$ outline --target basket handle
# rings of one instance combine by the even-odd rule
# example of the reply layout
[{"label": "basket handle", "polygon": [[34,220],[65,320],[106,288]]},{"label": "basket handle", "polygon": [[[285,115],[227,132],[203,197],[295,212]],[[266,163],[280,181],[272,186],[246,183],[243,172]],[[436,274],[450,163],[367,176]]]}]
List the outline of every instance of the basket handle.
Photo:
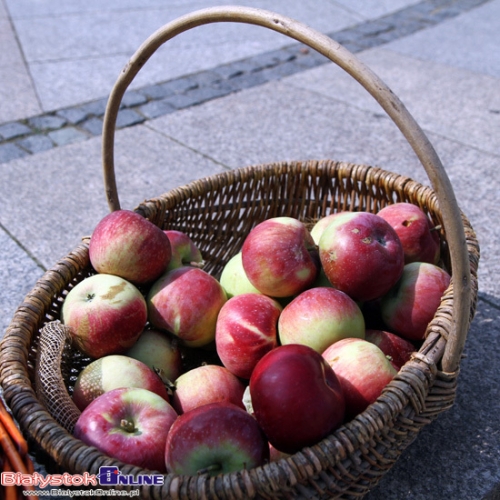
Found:
[{"label": "basket handle", "polygon": [[454,372],[458,367],[468,330],[471,298],[471,280],[466,241],[460,212],[451,183],[437,154],[422,130],[400,100],[381,79],[344,47],[329,37],[293,19],[265,10],[236,6],[226,6],[203,9],[183,16],[163,26],[145,40],[121,72],[110,94],[104,119],[102,151],[105,190],[110,211],[120,209],[114,169],[114,136],[117,117],[122,98],[128,86],[145,63],[162,44],[183,32],[198,26],[219,22],[238,22],[262,26],[288,36],[314,49],[338,65],[362,85],[377,101],[398,127],[413,149],[425,170],[436,194],[443,217],[443,223],[449,244],[453,274],[453,291],[454,297],[453,328],[443,356],[443,371]]}]

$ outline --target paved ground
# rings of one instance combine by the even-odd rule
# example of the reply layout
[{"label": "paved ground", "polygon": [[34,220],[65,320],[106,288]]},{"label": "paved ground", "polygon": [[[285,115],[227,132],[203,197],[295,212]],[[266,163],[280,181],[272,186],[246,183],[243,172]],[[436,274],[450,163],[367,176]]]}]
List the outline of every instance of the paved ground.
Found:
[{"label": "paved ground", "polygon": [[[495,253],[499,247],[500,141],[500,0],[382,0],[319,0],[306,7],[301,1],[245,1],[246,5],[265,8],[293,17],[335,38],[359,56],[395,91],[424,129],[444,163],[462,208],[474,226],[481,244],[480,293],[477,313],[467,341],[456,405],[425,430],[369,498],[373,500],[473,500],[500,498],[500,384],[498,380],[500,352],[498,317],[500,305],[499,263]],[[142,70],[126,95],[116,136],[116,162],[119,193],[125,208],[196,178],[245,165],[285,159],[332,158],[382,166],[428,184],[424,173],[402,136],[371,97],[338,68],[281,35],[256,27],[227,24],[200,28],[179,37],[160,49]],[[151,0],[101,1],[25,0],[0,0],[0,304],[2,333],[19,302],[44,270],[75,246],[107,212],[100,165],[100,133],[106,97],[124,64],[143,40],[164,23],[187,12],[222,3],[208,0],[166,2]]]}]

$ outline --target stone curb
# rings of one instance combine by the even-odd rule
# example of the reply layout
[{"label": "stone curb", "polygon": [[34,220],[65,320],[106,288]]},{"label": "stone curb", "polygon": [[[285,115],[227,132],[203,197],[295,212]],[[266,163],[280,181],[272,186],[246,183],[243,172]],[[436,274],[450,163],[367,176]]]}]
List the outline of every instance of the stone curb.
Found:
[{"label": "stone curb", "polygon": [[[186,76],[126,92],[117,119],[117,128],[127,127],[248,88],[264,84],[327,63],[328,59],[303,45],[296,43],[280,49],[267,52]],[[22,120],[0,124],[0,164],[12,160],[78,141],[82,141],[101,134],[107,98],[101,99]],[[425,0],[378,19],[372,20],[329,34],[331,38],[337,41],[353,53],[376,47],[438,24],[490,1],[486,0]]]}]

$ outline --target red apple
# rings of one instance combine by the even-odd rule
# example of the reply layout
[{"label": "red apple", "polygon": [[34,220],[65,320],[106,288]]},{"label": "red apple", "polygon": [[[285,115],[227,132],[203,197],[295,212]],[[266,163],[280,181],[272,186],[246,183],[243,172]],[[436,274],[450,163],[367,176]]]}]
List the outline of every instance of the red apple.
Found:
[{"label": "red apple", "polygon": [[434,316],[438,308],[443,294],[450,284],[450,274],[432,263],[408,263],[404,268],[403,274],[398,282],[381,301],[382,318],[390,330],[410,340],[420,340],[424,338],[427,326]]},{"label": "red apple", "polygon": [[82,352],[93,358],[98,358],[108,354],[124,352],[134,344],[140,335],[147,321],[147,308],[145,300],[140,291],[132,284],[118,276],[103,274],[96,274],[85,279],[70,290],[63,303],[61,315],[61,320],[70,330],[72,339]]},{"label": "red apple", "polygon": [[243,395],[246,388],[241,381],[226,368],[218,365],[203,365],[192,369],[179,376],[175,382],[175,388],[172,399],[172,405],[179,414],[184,413],[198,406],[215,402],[227,402],[232,403],[244,409],[243,400]]},{"label": "red apple", "polygon": [[362,412],[379,397],[384,387],[393,379],[397,372],[381,349],[374,344],[362,339],[347,338],[333,344],[324,351],[323,357],[333,369],[340,383],[345,398],[346,408],[346,417],[350,419]]},{"label": "red apple", "polygon": [[173,382],[182,373],[182,355],[176,338],[163,331],[153,329],[149,329],[143,331],[134,345],[123,354],[129,357],[136,359],[144,363],[150,368],[158,372],[160,376]]},{"label": "red apple", "polygon": [[117,210],[104,217],[96,226],[91,237],[89,248],[89,255],[92,266],[98,273],[113,274],[121,277],[135,284],[143,284],[150,283],[164,273],[171,258],[171,247],[167,235],[159,228],[139,214],[129,210]]},{"label": "red apple", "polygon": [[374,344],[381,349],[388,358],[395,369],[399,371],[402,366],[411,358],[411,356],[416,350],[415,346],[410,342],[393,333],[383,330],[379,330],[367,329],[365,333],[365,340]]},{"label": "red apple", "polygon": [[221,284],[226,292],[228,298],[245,293],[255,293],[260,294],[261,292],[251,284],[243,268],[241,251],[230,259],[224,267],[219,280]]},{"label": "red apple", "polygon": [[377,215],[383,218],[391,225],[398,235],[402,244],[405,257],[405,264],[413,262],[426,262],[434,264],[438,263],[440,256],[440,244],[439,233],[435,229],[431,221],[423,211],[417,206],[410,203],[402,202],[391,205],[389,205],[380,210]]},{"label": "red apple", "polygon": [[171,427],[167,439],[165,450],[165,461],[168,472],[183,475],[192,475],[207,474],[211,476],[253,468],[264,464],[269,458],[269,450],[268,443],[256,420],[244,410],[232,404],[220,402],[203,405],[181,415]]},{"label": "red apple", "polygon": [[285,307],[280,315],[278,324],[279,338],[282,345],[291,344],[304,344],[314,349],[320,354],[333,343],[343,338],[350,337],[365,338],[365,325],[363,315],[358,305],[347,294],[333,288],[323,287],[316,287],[305,291],[300,294]]},{"label": "red apple", "polygon": [[169,397],[166,389],[161,379],[153,370],[143,363],[135,359],[122,355],[108,355],[92,362],[83,369],[79,374],[75,383],[73,393],[73,400],[78,408],[82,410],[88,406],[94,399],[105,393],[118,388],[127,387],[143,388],[155,393],[167,401],[169,401]]},{"label": "red apple", "polygon": [[327,227],[320,238],[319,251],[322,266],[327,277],[334,287],[346,293],[356,301],[369,301],[384,295],[398,280],[402,273],[404,262],[404,255],[401,243],[395,231],[385,220],[378,216],[367,212],[345,212],[338,215]]},{"label": "red apple", "polygon": [[185,346],[192,347],[200,347],[213,342],[215,335],[216,320],[221,308],[227,300],[225,291],[217,280],[205,271],[193,267],[185,266],[166,273],[152,285],[147,298],[149,321],[154,327],[170,331],[180,339]]},{"label": "red apple", "polygon": [[172,254],[167,270],[170,270],[188,265],[192,265],[196,267],[203,267],[203,258],[199,249],[188,235],[183,232],[175,230],[164,230],[171,244]]},{"label": "red apple", "polygon": [[232,373],[238,377],[249,379],[255,366],[262,356],[278,345],[277,332],[278,319],[282,309],[279,303],[267,296],[261,294],[249,293],[235,296],[229,299],[221,309],[217,320],[215,337],[217,353],[225,367]]},{"label": "red apple", "polygon": [[314,445],[341,425],[344,417],[345,403],[340,384],[334,372],[320,354],[308,346],[293,344],[277,347],[268,353],[257,363],[250,380],[250,393],[255,418],[263,430],[272,446],[285,453],[294,453],[306,446]]},{"label": "red apple", "polygon": [[307,288],[316,278],[318,271],[318,260],[314,242],[305,225],[298,220],[290,217],[276,217],[262,222],[252,229],[245,239],[242,249],[242,262],[244,270],[250,282],[261,292],[272,297],[286,297],[294,295]]},{"label": "red apple", "polygon": [[168,433],[178,416],[170,404],[157,395],[145,389],[137,388],[119,388],[102,395],[91,403],[82,413],[77,421],[74,431],[74,436],[90,446],[94,446],[103,453],[127,463],[154,471],[165,472],[164,451]]}]

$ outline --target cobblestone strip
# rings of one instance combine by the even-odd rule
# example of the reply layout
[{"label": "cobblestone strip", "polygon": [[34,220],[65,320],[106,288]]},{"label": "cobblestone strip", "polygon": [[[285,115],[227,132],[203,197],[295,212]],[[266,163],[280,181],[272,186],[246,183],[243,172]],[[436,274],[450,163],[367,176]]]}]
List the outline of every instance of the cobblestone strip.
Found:
[{"label": "cobblestone strip", "polygon": [[[186,76],[126,92],[117,120],[117,129],[142,123],[148,120],[242,90],[282,78],[327,63],[328,59],[300,44],[295,43],[280,49],[267,52]],[[13,122],[0,124],[0,163],[93,137],[101,134],[107,98]],[[354,53],[384,44],[437,24],[490,1],[486,0],[426,0],[378,19],[368,21],[328,35]]]}]

